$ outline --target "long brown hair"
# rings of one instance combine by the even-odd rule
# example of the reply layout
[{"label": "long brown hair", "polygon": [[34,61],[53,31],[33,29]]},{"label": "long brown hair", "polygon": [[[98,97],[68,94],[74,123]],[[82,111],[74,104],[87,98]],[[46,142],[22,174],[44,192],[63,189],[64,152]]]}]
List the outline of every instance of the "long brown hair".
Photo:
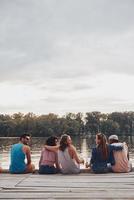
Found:
[{"label": "long brown hair", "polygon": [[105,135],[101,133],[99,133],[96,135],[98,140],[99,140],[99,144],[98,144],[97,148],[101,150],[102,154],[102,157],[104,160],[108,158],[108,150],[107,139]]},{"label": "long brown hair", "polygon": [[62,151],[63,151],[68,147],[67,140],[69,135],[65,134],[63,136],[62,134],[60,141],[60,145],[59,149]]}]

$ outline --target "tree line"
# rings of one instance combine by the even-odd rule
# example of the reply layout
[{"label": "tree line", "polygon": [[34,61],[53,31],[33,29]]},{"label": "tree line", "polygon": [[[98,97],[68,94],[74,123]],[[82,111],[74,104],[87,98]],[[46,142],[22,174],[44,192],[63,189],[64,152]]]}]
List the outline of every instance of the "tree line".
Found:
[{"label": "tree line", "polygon": [[53,113],[50,113],[46,115],[36,115],[33,113],[29,113],[25,114],[21,113],[16,113],[12,115],[6,115],[0,114],[0,137],[17,137],[24,133],[30,133],[32,136],[37,137],[44,137],[48,136],[55,135],[59,136],[64,133],[67,133],[73,136],[80,135],[86,136],[87,135],[93,135],[97,133],[97,132],[101,132],[107,135],[115,134],[122,135],[134,135],[134,112],[119,112],[107,113],[103,113],[96,111],[94,112],[88,112],[84,114],[79,112],[80,113],[69,113],[63,116],[59,116]]}]

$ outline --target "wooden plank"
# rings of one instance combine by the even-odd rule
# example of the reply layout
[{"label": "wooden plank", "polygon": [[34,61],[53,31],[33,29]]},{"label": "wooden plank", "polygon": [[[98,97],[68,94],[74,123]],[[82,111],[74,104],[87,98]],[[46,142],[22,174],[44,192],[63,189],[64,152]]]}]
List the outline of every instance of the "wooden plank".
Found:
[{"label": "wooden plank", "polygon": [[2,174],[0,176],[0,199],[58,199],[80,199],[94,199],[98,200],[104,199],[102,200],[109,199],[134,199],[134,173],[124,174],[114,174],[90,174],[68,175],[59,175],[61,174],[53,175],[40,175],[26,174],[22,175]]},{"label": "wooden plank", "polygon": [[[91,173],[91,170],[86,168],[82,169],[80,169],[81,173]],[[2,169],[2,173],[9,173],[9,169]],[[37,175],[39,170],[37,168],[36,170],[35,168],[35,172]],[[132,172],[134,172],[134,166],[132,169]]]},{"label": "wooden plank", "polygon": [[131,187],[126,188],[128,187],[122,188],[124,187],[117,188],[105,187],[105,185],[104,185],[100,187],[91,187],[79,188],[81,187],[77,188],[67,187],[68,188],[64,187],[55,187],[57,188],[53,187],[27,187],[29,188],[23,187],[16,187],[12,188],[8,187],[6,188],[4,187],[2,188],[3,192],[12,192],[12,193],[16,192],[20,192],[20,193],[25,191],[26,192],[32,192],[33,194],[33,190],[35,192],[45,193],[52,192],[50,193],[61,192],[78,192],[76,193],[88,192],[97,190],[98,191],[104,190],[104,189],[109,191],[113,191],[117,190],[117,189],[121,191],[121,190],[125,192],[127,191],[131,192],[131,190],[133,190],[134,187],[133,186],[130,188]]},{"label": "wooden plank", "polygon": [[101,190],[103,191],[97,191],[91,192],[91,191],[87,193],[83,192],[84,193],[67,192],[59,193],[42,193],[34,192],[34,191],[31,193],[24,192],[22,193],[15,193],[7,192],[9,193],[1,192],[0,193],[0,199],[12,199],[16,198],[21,199],[36,199],[40,198],[45,199],[79,199],[126,199],[126,198],[130,199],[134,199],[134,192],[126,192],[124,193],[121,191],[110,192],[106,190]]},{"label": "wooden plank", "polygon": [[0,174],[0,185],[1,189],[3,187],[14,187],[15,186],[25,179],[29,177],[29,175],[18,175],[14,176],[9,174]]}]

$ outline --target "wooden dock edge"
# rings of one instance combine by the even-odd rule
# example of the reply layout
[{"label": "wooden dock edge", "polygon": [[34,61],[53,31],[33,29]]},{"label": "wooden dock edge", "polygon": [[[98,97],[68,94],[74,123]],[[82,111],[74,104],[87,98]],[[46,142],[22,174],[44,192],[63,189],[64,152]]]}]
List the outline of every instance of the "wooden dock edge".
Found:
[{"label": "wooden dock edge", "polygon": [[[80,172],[83,173],[89,173],[90,171],[90,169],[81,169]],[[6,173],[10,173],[8,169],[2,169],[2,172],[1,170],[0,174],[3,173],[1,174]],[[35,169],[34,173],[37,174],[38,174],[38,169]]]},{"label": "wooden dock edge", "polygon": [[[86,169],[81,169],[80,172],[83,173],[91,173],[91,170],[87,168],[88,169],[84,168]],[[3,174],[10,173],[8,169],[2,169],[2,172],[1,170],[0,174]],[[34,174],[38,174],[38,169],[35,169]],[[133,167],[131,172],[134,172],[134,167]]]}]

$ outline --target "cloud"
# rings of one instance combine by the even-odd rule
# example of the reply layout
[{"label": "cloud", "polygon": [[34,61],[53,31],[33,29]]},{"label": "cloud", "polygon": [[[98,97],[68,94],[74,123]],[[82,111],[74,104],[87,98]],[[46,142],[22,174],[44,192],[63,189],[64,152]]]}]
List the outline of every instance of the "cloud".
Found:
[{"label": "cloud", "polygon": [[[131,0],[115,0],[111,1],[103,0],[100,1],[96,0],[67,0],[44,0],[18,0],[0,0],[0,79],[0,83],[6,85],[7,97],[4,93],[5,91],[0,88],[4,97],[0,105],[6,105],[2,102],[7,102],[7,111],[12,105],[15,109],[15,100],[8,102],[3,100],[8,98],[11,90],[15,98],[21,102],[17,104],[21,110],[34,110],[37,112],[53,110],[59,112],[74,110],[85,110],[89,108],[100,108],[107,110],[111,103],[111,109],[122,107],[117,103],[121,94],[121,99],[125,99],[124,103],[133,101],[133,97],[122,82],[124,81],[129,83],[125,84],[129,87],[133,84],[134,68],[133,69],[134,61],[133,57],[134,47],[134,14],[133,10],[134,2]],[[120,79],[128,96],[128,100],[122,90],[122,85],[117,81],[116,76]],[[16,89],[14,84],[21,88],[21,98],[19,98],[15,91],[19,92],[19,88]],[[112,94],[116,95],[116,100],[112,101]],[[24,98],[26,90],[28,93],[28,98]],[[51,103],[51,107],[47,106]],[[115,78],[115,84],[113,83]]]},{"label": "cloud", "polygon": [[[133,9],[133,1],[112,1],[101,0],[100,2],[96,1],[66,1],[44,1],[39,0],[38,2],[34,0],[24,1],[8,1],[1,1],[1,18],[0,23],[2,24],[0,32],[0,40],[1,44],[0,49],[0,68],[3,74],[2,79],[6,78],[6,74],[9,79],[14,80],[18,77],[25,80],[26,74],[31,70],[36,72],[38,79],[38,70],[43,72],[44,75],[47,70],[50,70],[49,77],[53,77],[64,78],[64,73],[67,78],[81,75],[82,76],[88,75],[107,70],[112,71],[126,73],[133,73],[133,65],[132,52],[134,48],[133,40],[134,30],[133,22],[134,18]],[[16,78],[14,74],[18,74]],[[8,68],[9,74],[7,71]]]},{"label": "cloud", "polygon": [[86,84],[79,84],[77,85],[76,85],[72,88],[76,91],[83,90],[90,90],[94,89],[94,86],[93,86]]}]

